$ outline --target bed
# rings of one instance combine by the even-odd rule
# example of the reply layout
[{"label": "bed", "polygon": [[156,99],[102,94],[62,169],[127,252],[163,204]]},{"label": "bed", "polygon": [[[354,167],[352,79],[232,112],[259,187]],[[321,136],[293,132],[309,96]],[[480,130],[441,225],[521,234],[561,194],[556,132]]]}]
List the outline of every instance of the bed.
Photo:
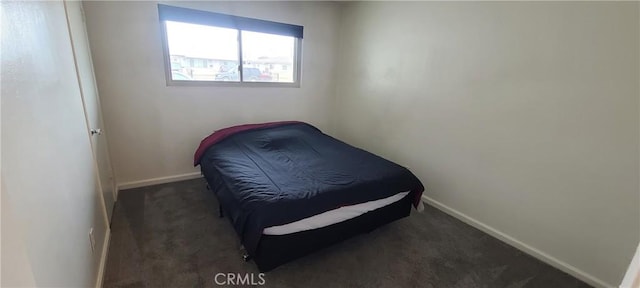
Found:
[{"label": "bed", "polygon": [[231,222],[246,252],[245,259],[253,259],[261,272],[267,272],[283,264],[356,235],[370,231],[378,227],[409,215],[412,206],[421,205],[420,198],[424,189],[422,183],[406,168],[368,152],[349,145],[325,134],[312,125],[301,122],[289,121],[235,126],[216,131],[202,141],[194,156],[194,166],[199,165],[210,189],[218,199],[221,211]]}]

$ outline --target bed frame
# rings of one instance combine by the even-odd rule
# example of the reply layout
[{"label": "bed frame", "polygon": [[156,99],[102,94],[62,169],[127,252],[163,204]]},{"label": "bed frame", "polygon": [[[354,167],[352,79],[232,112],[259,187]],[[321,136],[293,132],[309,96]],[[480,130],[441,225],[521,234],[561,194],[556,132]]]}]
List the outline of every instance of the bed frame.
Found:
[{"label": "bed frame", "polygon": [[[258,268],[262,272],[267,272],[281,265],[335,244],[358,235],[372,231],[381,226],[410,215],[412,200],[412,194],[409,194],[402,199],[389,205],[380,208],[366,213],[354,218],[325,227],[283,235],[262,235],[255,254],[252,259],[245,255],[243,257],[245,261],[254,260]],[[223,217],[224,206],[220,203],[220,217]],[[206,189],[210,190],[208,184]],[[215,196],[216,191],[212,191]]]}]

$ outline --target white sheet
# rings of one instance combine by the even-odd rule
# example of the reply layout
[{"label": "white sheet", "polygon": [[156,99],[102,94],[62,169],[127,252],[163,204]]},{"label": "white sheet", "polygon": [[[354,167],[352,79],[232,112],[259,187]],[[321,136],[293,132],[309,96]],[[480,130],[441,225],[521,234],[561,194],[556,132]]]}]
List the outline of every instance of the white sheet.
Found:
[{"label": "white sheet", "polygon": [[282,235],[325,227],[337,223],[351,219],[373,210],[383,207],[403,199],[409,192],[408,190],[386,198],[381,199],[348,206],[345,206],[319,214],[283,225],[268,227],[263,230],[263,235]]}]

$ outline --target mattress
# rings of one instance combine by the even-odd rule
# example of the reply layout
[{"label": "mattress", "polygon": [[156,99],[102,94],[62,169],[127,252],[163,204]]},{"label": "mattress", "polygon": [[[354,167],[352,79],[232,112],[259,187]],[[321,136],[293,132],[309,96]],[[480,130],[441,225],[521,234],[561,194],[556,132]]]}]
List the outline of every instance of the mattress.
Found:
[{"label": "mattress", "polygon": [[409,191],[405,192],[402,192],[392,196],[381,199],[358,204],[345,206],[322,213],[290,223],[282,225],[268,227],[263,230],[263,235],[282,235],[321,228],[357,217],[363,214],[391,204],[401,200],[411,192]]}]

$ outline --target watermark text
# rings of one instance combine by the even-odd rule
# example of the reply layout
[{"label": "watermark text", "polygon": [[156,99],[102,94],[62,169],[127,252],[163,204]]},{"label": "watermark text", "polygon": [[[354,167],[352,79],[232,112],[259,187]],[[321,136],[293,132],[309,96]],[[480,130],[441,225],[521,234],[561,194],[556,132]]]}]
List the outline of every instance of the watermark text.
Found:
[{"label": "watermark text", "polygon": [[227,285],[231,286],[236,285],[247,285],[260,286],[266,283],[265,273],[259,273],[258,274],[252,273],[216,273],[214,277],[214,282],[218,285]]}]

